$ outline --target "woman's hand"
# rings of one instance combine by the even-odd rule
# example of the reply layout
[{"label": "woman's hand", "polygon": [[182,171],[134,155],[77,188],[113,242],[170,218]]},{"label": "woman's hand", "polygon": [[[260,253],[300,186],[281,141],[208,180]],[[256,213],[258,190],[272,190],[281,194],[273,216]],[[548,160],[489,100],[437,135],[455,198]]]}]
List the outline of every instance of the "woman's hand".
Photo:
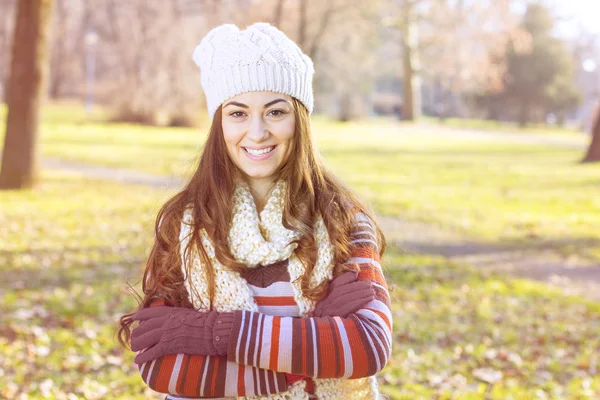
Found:
[{"label": "woman's hand", "polygon": [[375,298],[375,291],[371,281],[357,281],[358,273],[354,271],[349,271],[332,280],[329,287],[328,294],[325,298],[318,302],[312,315],[316,317],[331,316],[338,316],[344,318],[349,314],[356,312],[365,306]]},{"label": "woman's hand", "polygon": [[141,322],[139,326],[134,329],[131,336],[131,350],[140,351],[134,361],[139,365],[169,354],[225,355],[227,351],[233,322],[233,313],[222,313],[214,311],[206,312],[200,312],[189,308],[161,306],[142,309],[133,315],[132,320]]},{"label": "woman's hand", "polygon": [[[332,280],[328,290],[328,294],[325,298],[318,302],[313,313],[312,317],[323,317],[327,316],[331,317],[338,316],[345,318],[349,314],[356,312],[372,301],[375,297],[375,291],[370,281],[357,281],[358,273],[354,271],[349,271]],[[289,385],[305,378],[304,376],[286,373],[286,378]]]}]

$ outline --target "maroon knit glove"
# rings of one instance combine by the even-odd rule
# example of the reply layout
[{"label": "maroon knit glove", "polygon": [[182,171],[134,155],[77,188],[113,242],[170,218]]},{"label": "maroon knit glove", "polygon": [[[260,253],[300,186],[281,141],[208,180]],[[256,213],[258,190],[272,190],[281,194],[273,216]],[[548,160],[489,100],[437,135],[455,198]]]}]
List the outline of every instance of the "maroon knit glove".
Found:
[{"label": "maroon knit glove", "polygon": [[349,271],[332,280],[329,287],[328,295],[323,299],[317,303],[313,315],[314,317],[333,316],[339,316],[345,318],[349,314],[356,312],[365,306],[375,298],[375,291],[371,282],[367,280],[357,281],[358,273],[354,271]]},{"label": "maroon knit glove", "polygon": [[210,355],[226,355],[228,347],[233,323],[234,312],[219,312],[215,311],[201,312],[189,308],[160,306],[156,306],[143,309],[133,314],[132,319],[141,323],[134,329],[131,335],[131,350],[136,351],[145,350],[137,354],[135,362],[139,365],[169,354]]}]

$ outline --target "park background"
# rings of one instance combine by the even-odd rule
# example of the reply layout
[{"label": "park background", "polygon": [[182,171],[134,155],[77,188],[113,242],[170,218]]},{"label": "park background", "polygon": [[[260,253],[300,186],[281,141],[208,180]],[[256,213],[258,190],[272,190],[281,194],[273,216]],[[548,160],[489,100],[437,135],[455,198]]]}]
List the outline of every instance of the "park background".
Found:
[{"label": "park background", "polygon": [[379,376],[383,390],[391,399],[599,399],[600,393],[600,126],[596,112],[600,91],[600,28],[596,24],[600,2],[579,0],[518,1],[504,0],[222,0],[0,0],[0,189],[0,399],[111,399],[162,398],[144,385],[133,363],[133,355],[119,347],[115,335],[119,316],[137,305],[129,285],[139,291],[142,270],[152,242],[154,220],[161,205],[179,189],[194,167],[208,128],[199,72],[190,55],[202,36],[225,21],[243,27],[257,21],[268,21],[286,32],[314,60],[316,109],[312,125],[320,149],[330,167],[374,206],[390,245],[383,261],[393,300],[394,338],[393,358]]}]

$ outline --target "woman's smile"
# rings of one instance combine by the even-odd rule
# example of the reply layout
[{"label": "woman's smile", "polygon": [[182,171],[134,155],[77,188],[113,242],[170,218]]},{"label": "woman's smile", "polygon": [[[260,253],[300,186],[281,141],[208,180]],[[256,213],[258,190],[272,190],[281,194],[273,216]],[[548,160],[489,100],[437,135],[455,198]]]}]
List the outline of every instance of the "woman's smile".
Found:
[{"label": "woman's smile", "polygon": [[265,160],[269,158],[273,155],[273,152],[277,146],[276,145],[270,146],[258,148],[248,147],[242,147],[246,154],[249,159],[256,161],[260,161]]}]

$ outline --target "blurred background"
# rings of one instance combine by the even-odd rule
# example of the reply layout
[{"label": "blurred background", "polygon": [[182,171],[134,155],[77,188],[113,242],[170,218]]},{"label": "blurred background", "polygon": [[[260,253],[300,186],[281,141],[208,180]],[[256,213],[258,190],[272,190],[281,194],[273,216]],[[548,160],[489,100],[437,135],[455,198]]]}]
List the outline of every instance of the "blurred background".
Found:
[{"label": "blurred background", "polygon": [[384,393],[394,399],[600,399],[600,77],[600,2],[585,0],[328,0],[0,0],[0,399],[110,399],[163,398],[146,387],[133,364],[133,355],[119,347],[115,335],[119,316],[138,306],[132,290],[140,292],[142,271],[152,243],[154,221],[159,208],[189,177],[209,128],[198,69],[192,60],[192,51],[206,32],[224,22],[242,27],[263,20],[279,27],[315,61],[315,110],[311,126],[328,165],[374,206],[390,245],[383,261],[394,304],[394,356],[379,377]]}]

